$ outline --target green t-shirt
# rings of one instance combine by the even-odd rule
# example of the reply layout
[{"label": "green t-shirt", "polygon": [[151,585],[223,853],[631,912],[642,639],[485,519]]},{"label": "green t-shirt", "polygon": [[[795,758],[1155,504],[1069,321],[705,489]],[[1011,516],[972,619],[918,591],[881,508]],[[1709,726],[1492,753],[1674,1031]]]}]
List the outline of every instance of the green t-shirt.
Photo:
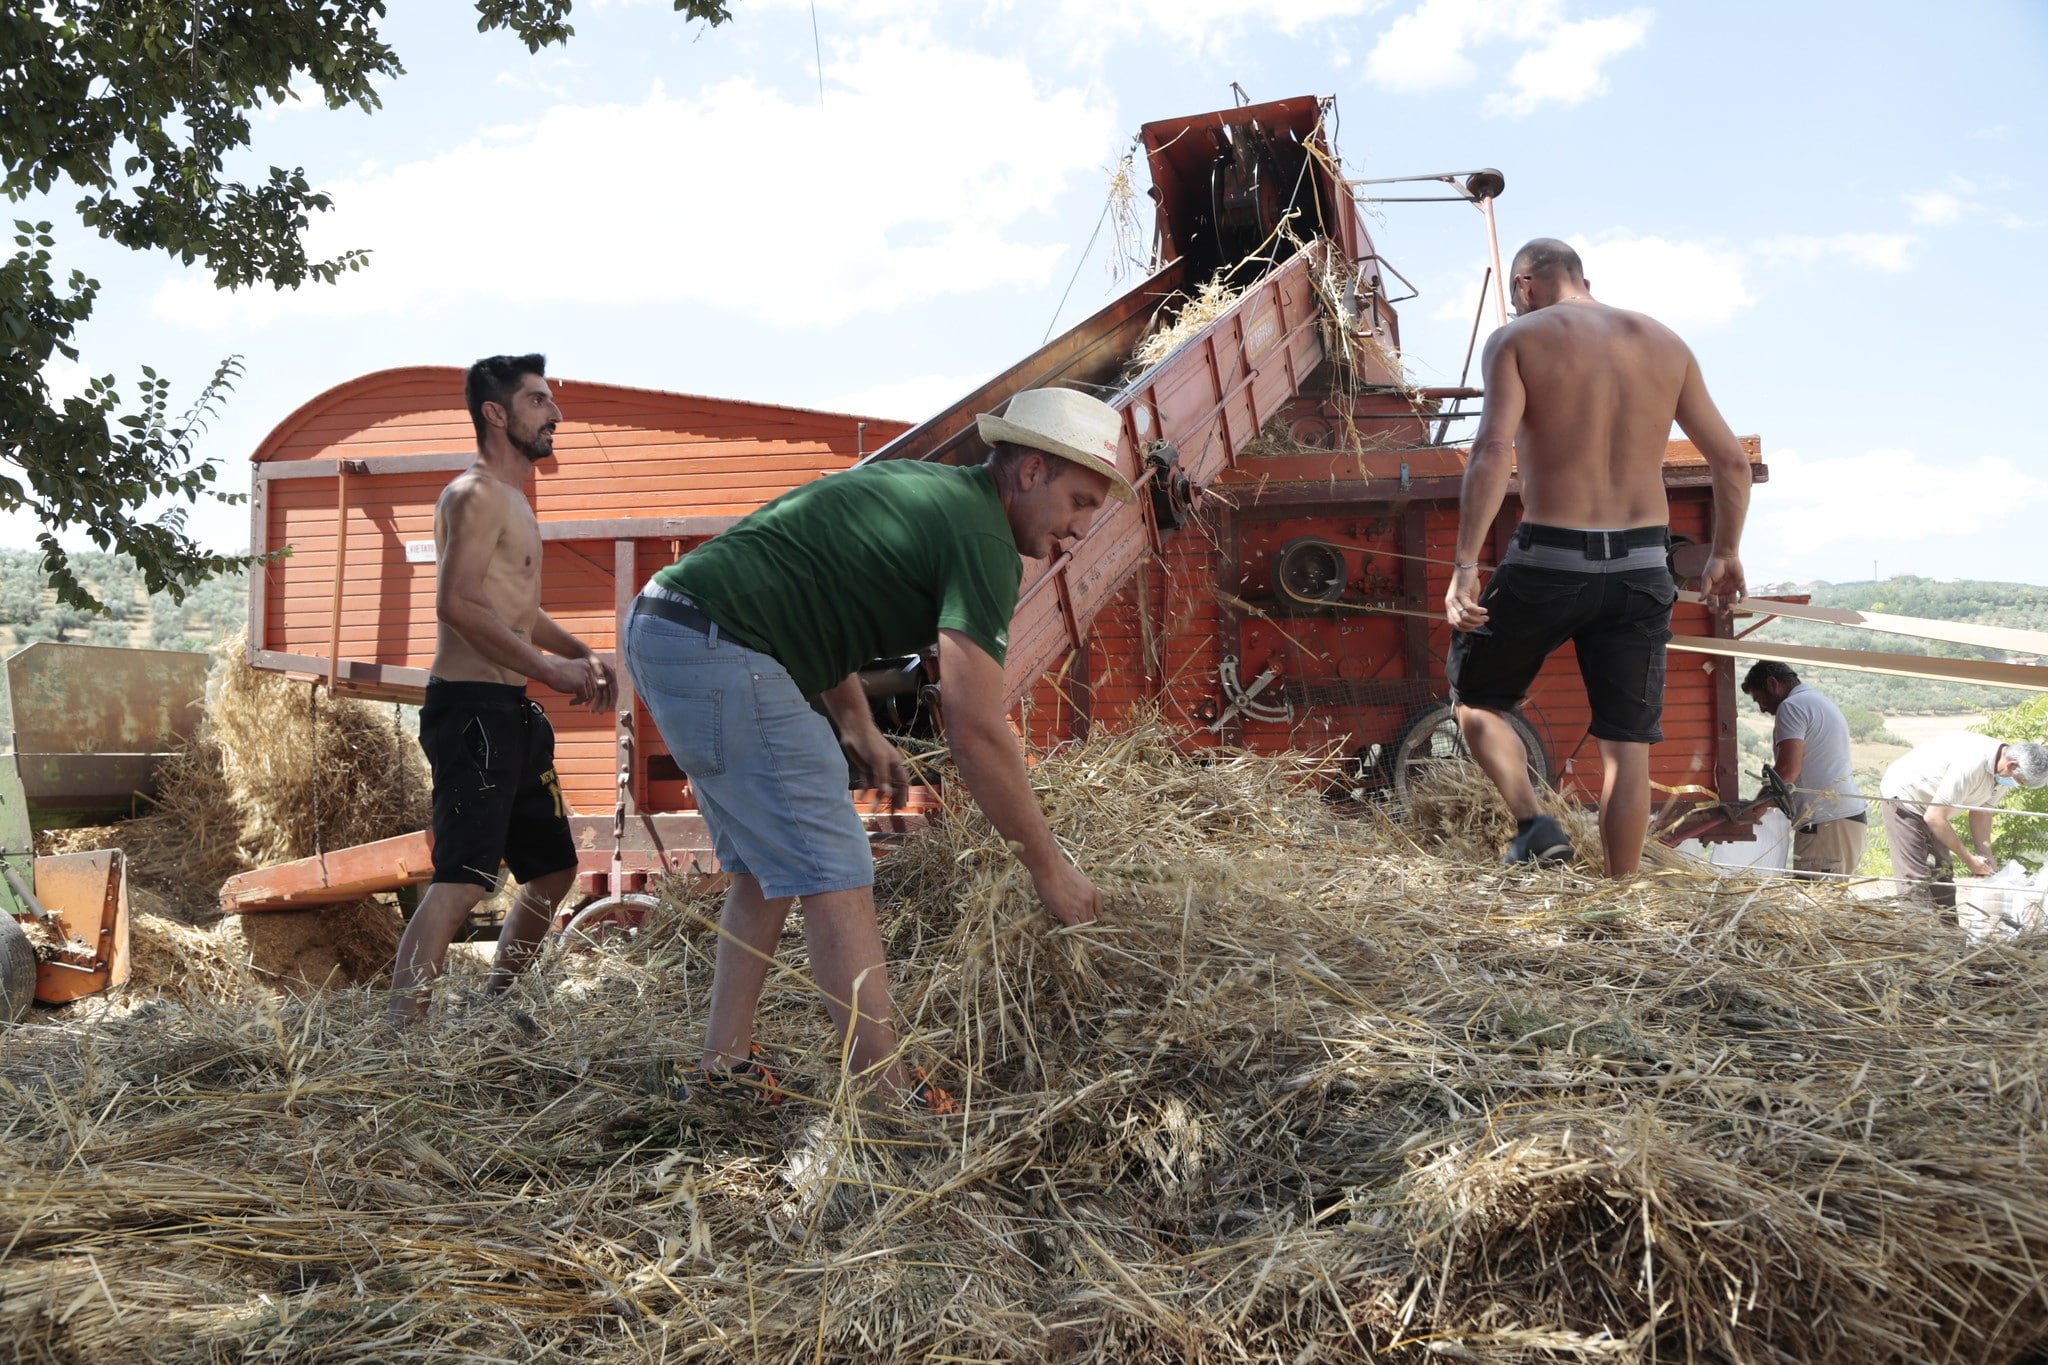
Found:
[{"label": "green t-shirt", "polygon": [[655,576],[660,586],[688,595],[705,615],[778,658],[807,696],[827,690],[872,658],[911,654],[936,642],[940,628],[960,631],[1001,663],[1021,580],[1021,561],[992,478],[984,467],[956,467],[906,460],[879,462],[826,476],[781,495]]}]

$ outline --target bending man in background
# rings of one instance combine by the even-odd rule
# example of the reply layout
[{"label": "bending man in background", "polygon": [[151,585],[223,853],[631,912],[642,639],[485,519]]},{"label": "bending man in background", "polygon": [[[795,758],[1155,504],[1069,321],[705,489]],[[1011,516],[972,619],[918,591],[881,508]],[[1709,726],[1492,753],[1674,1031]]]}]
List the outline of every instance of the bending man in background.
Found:
[{"label": "bending man in background", "polygon": [[[1446,595],[1446,616],[1455,631],[1447,664],[1452,696],[1467,746],[1505,799],[1518,827],[1504,862],[1565,861],[1572,849],[1558,822],[1540,811],[1522,742],[1502,713],[1519,706],[1546,657],[1568,640],[1574,643],[1603,764],[1600,825],[1608,876],[1627,876],[1639,866],[1650,810],[1649,746],[1660,740],[1665,648],[1676,587],[1667,568],[1668,511],[1662,464],[1674,419],[1706,459],[1713,480],[1713,539],[1701,586],[1711,610],[1724,611],[1745,593],[1738,550],[1751,478],[1746,454],[1712,402],[1690,350],[1674,332],[1645,315],[1606,306],[1592,298],[1577,254],[1561,240],[1537,239],[1520,248],[1509,273],[1516,319],[1492,335],[1484,351],[1485,406],[1463,478],[1456,560]],[[1477,564],[1514,472],[1520,475],[1523,522],[1482,594]]]},{"label": "bending man in background", "polygon": [[553,432],[561,416],[545,378],[542,355],[480,359],[467,373],[466,398],[478,441],[477,459],[440,496],[435,510],[437,644],[420,720],[420,740],[433,773],[434,875],[397,948],[388,1018],[406,1024],[426,1012],[432,982],[441,972],[449,944],[479,902],[495,887],[502,862],[522,887],[504,922],[487,990],[502,993],[530,963],[576,873],[577,856],[554,766],[554,734],[545,712],[525,695],[531,678],[599,711],[613,706],[614,679],[602,660],[539,609],[542,537],[526,492],[534,464],[552,454]]},{"label": "bending man in background", "polygon": [[[2034,743],[2011,743],[1975,733],[1955,733],[1927,741],[1893,762],[1882,777],[1880,795],[1887,800],[1884,818],[1895,888],[1901,896],[1927,907],[1955,907],[1952,855],[1961,859],[1977,877],[1991,876],[1995,869],[1991,854],[1992,810],[2003,790],[2019,785],[2035,788],[2048,784],[2048,746]],[[1966,846],[1952,823],[1958,814],[1967,814],[1970,844]]]},{"label": "bending man in background", "polygon": [[[1006,720],[1003,664],[1025,556],[1046,560],[1088,529],[1106,496],[1134,497],[1116,462],[1122,420],[1110,406],[1072,390],[1029,390],[1014,397],[1003,416],[982,415],[979,433],[994,447],[985,465],[961,467],[907,460],[875,462],[821,478],[778,497],[656,575],[641,591],[628,624],[626,657],[633,683],[690,785],[730,884],[724,903],[701,1066],[706,1088],[748,1087],[770,1102],[779,1097],[773,1073],[755,1059],[754,1013],[787,912],[800,897],[810,966],[855,1075],[867,1075],[915,1107],[944,1111],[951,1099],[900,1062],[874,901],[872,851],[849,791],[850,767],[900,801],[909,780],[900,752],[874,724],[857,670],[875,657],[910,655],[937,642],[946,740],[967,786],[1029,873],[1040,900],[1062,924],[1083,924],[1099,912],[1100,893],[1060,850],[1032,794],[1017,741]],[[820,696],[831,721],[809,704]]]}]

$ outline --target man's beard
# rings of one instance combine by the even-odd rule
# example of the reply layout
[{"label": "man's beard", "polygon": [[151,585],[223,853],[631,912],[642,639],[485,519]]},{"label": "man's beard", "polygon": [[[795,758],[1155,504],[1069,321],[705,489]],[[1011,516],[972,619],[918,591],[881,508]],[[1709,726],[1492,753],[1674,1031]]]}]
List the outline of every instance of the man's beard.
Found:
[{"label": "man's beard", "polygon": [[531,434],[523,437],[507,431],[509,443],[532,463],[537,463],[551,456],[553,432],[547,427],[543,426],[534,430]]}]

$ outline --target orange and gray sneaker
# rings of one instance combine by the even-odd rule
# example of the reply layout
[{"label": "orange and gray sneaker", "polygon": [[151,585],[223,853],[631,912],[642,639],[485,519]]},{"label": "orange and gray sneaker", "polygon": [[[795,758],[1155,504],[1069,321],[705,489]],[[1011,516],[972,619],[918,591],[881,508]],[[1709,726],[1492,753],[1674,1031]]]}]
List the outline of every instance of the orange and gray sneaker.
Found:
[{"label": "orange and gray sneaker", "polygon": [[915,1083],[904,1099],[904,1106],[909,1110],[943,1116],[955,1114],[958,1107],[950,1093],[932,1082],[923,1068],[913,1068]]},{"label": "orange and gray sneaker", "polygon": [[751,1098],[766,1106],[777,1106],[786,1098],[775,1074],[761,1060],[765,1054],[759,1044],[752,1044],[747,1060],[721,1071],[699,1068],[698,1083],[708,1095],[722,1099]]}]

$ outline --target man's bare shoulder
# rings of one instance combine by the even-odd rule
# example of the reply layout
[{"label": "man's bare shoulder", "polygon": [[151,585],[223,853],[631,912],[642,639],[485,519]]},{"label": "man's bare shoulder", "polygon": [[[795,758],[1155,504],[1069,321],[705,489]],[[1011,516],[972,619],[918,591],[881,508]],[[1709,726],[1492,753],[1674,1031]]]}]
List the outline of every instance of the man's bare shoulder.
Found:
[{"label": "man's bare shoulder", "polygon": [[502,483],[479,468],[473,467],[457,475],[444,489],[437,500],[436,513],[454,516],[467,520],[482,516],[500,515],[506,505]]},{"label": "man's bare shoulder", "polygon": [[1651,315],[1635,310],[1610,307],[1609,311],[1632,327],[1667,341],[1681,348],[1685,346],[1684,341],[1674,329]]}]

